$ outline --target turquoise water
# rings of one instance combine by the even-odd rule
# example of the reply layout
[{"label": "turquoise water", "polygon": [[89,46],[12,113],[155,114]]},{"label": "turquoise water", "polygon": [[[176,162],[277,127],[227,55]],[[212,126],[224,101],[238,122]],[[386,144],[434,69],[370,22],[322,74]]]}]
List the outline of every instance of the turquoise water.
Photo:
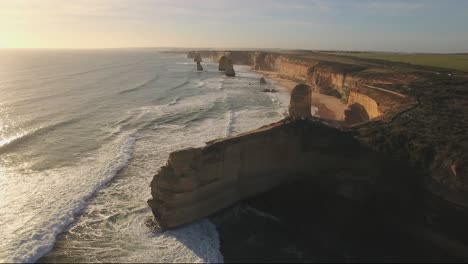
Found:
[{"label": "turquoise water", "polygon": [[218,71],[215,63],[203,61],[205,72],[196,72],[194,63],[183,55],[170,54],[148,49],[132,50],[59,51],[0,50],[0,194],[0,262],[33,262],[39,260],[57,262],[87,262],[91,261],[112,262],[219,262],[223,260],[215,227],[206,219],[173,231],[153,234],[143,223],[152,215],[146,201],[150,196],[149,184],[153,176],[166,161],[170,152],[184,147],[201,146],[209,140],[242,132],[279,120],[284,116],[288,96],[283,92],[268,95],[259,91],[273,85],[260,85],[258,80],[260,76],[245,66],[236,66],[237,78],[228,78]]}]

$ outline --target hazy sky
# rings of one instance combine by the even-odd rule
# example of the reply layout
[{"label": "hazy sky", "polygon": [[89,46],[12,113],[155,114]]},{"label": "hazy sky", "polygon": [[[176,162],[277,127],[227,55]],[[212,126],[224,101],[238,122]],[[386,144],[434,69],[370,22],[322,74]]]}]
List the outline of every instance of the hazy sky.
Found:
[{"label": "hazy sky", "polygon": [[231,48],[282,48],[368,50],[438,52],[468,52],[468,0],[416,0],[410,1],[394,0],[226,0],[0,0],[0,48],[103,48],[126,47],[208,47]]}]

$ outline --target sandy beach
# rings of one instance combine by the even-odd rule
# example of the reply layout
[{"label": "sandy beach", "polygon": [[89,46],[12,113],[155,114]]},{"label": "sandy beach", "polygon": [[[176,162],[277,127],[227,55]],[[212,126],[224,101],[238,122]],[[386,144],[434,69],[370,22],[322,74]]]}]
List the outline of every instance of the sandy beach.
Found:
[{"label": "sandy beach", "polygon": [[[326,119],[336,120],[340,121],[344,120],[344,112],[348,106],[340,101],[342,100],[335,97],[313,92],[312,95],[312,103],[313,107],[312,112],[313,114],[315,111],[315,116],[320,117]],[[297,83],[291,80],[285,79],[279,77],[277,72],[269,71],[261,71],[257,70],[256,72],[260,73],[266,78],[274,81],[276,85],[284,88],[290,92],[297,84]]]}]

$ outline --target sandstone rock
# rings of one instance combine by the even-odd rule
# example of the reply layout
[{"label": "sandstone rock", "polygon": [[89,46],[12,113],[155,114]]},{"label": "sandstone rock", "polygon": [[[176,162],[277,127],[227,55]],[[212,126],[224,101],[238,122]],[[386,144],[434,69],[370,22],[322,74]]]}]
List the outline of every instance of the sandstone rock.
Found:
[{"label": "sandstone rock", "polygon": [[266,84],[267,83],[264,77],[261,77],[260,80],[260,84]]},{"label": "sandstone rock", "polygon": [[[306,177],[310,178],[324,176],[320,172],[327,170],[345,170],[352,167],[367,167],[362,165],[371,162],[372,158],[363,158],[363,149],[358,141],[338,130],[318,122],[307,120],[284,120],[279,122],[233,137],[208,142],[205,147],[185,149],[171,153],[167,163],[152,180],[151,187],[152,198],[148,202],[161,228],[166,229],[174,228],[208,216],[242,199],[253,196],[266,191],[282,183],[301,177]],[[361,187],[368,175],[357,173],[361,178],[356,179]],[[342,159],[338,164],[336,157],[330,153],[338,153],[337,155],[346,155],[350,159]],[[350,148],[345,150],[343,146]]]},{"label": "sandstone rock", "polygon": [[347,110],[345,110],[345,118],[344,122],[348,125],[352,125],[361,123],[369,121],[369,115],[365,107],[358,103],[353,103],[353,104],[349,106]]},{"label": "sandstone rock", "polygon": [[226,56],[222,56],[219,60],[219,65],[218,70],[221,71],[226,71],[226,70],[228,66],[228,58]]},{"label": "sandstone rock", "polygon": [[311,100],[312,92],[310,86],[303,84],[299,84],[292,90],[291,95],[289,110],[289,116],[293,118],[311,118],[311,104],[312,98]]},{"label": "sandstone rock", "polygon": [[275,93],[279,91],[275,89],[274,89],[263,89],[262,92],[267,93]]},{"label": "sandstone rock", "polygon": [[235,77],[235,73],[233,65],[232,60],[228,58],[226,64],[225,75],[229,77]]},{"label": "sandstone rock", "polygon": [[203,71],[203,68],[200,62],[197,62],[197,70],[199,71]]},{"label": "sandstone rock", "polygon": [[201,64],[202,60],[200,53],[196,53],[194,56],[194,62],[196,62],[197,66],[197,70],[199,71],[203,71],[203,68]]},{"label": "sandstone rock", "polygon": [[[245,51],[236,51],[228,54],[234,64],[254,65],[256,69],[276,72],[279,77],[307,84],[316,92],[332,95],[341,95],[341,99],[351,107],[356,102],[364,107],[371,121],[349,128],[352,133],[370,148],[400,157],[417,167],[418,172],[408,176],[404,181],[411,182],[447,201],[468,208],[468,179],[466,167],[468,143],[466,139],[466,127],[468,127],[468,120],[463,113],[468,113],[468,104],[466,104],[466,90],[467,76],[461,73],[450,77],[445,74],[435,75],[426,73],[434,70],[423,66],[410,65],[393,62],[368,61],[349,57],[326,55],[319,53],[298,51],[290,53]],[[208,57],[216,61],[222,56],[227,54],[223,51],[200,51],[203,57]],[[188,55],[195,58],[195,52]],[[418,177],[413,175],[423,175]]]},{"label": "sandstone rock", "polygon": [[201,61],[202,63],[202,59],[200,53],[196,53],[194,58],[194,62],[200,63]]}]

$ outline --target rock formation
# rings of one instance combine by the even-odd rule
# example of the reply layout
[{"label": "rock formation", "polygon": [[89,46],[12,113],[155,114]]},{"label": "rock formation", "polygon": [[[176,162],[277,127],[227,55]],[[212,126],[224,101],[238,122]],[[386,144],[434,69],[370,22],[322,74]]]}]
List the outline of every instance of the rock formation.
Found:
[{"label": "rock formation", "polygon": [[345,110],[345,118],[344,122],[349,125],[358,124],[366,122],[368,122],[370,118],[368,112],[367,112],[365,107],[358,103],[354,103]]},{"label": "rock formation", "polygon": [[[208,142],[205,147],[185,149],[171,153],[168,162],[153,179],[151,186],[152,199],[148,201],[154,215],[163,229],[173,228],[210,215],[240,200],[266,191],[282,183],[287,182],[299,177],[320,177],[320,172],[331,168],[340,170],[353,167],[359,167],[372,160],[372,156],[367,154],[366,149],[360,146],[358,141],[336,129],[314,121],[297,119],[281,121],[238,136]],[[361,174],[360,178],[355,180],[359,182],[360,188],[364,189],[367,181],[368,174]],[[337,155],[342,157],[351,152],[354,153],[344,158],[337,164]]]},{"label": "rock formation", "polygon": [[263,89],[262,92],[267,93],[275,93],[279,91],[276,89]]},{"label": "rock formation", "polygon": [[[348,119],[344,132],[321,124],[328,121],[313,118],[305,120],[292,118],[235,137],[213,141],[203,148],[182,150],[171,154],[168,163],[152,180],[152,199],[149,203],[163,227],[174,227],[208,215],[245,197],[259,194],[271,187],[299,177],[314,179],[331,179],[334,184],[345,184],[338,191],[348,197],[354,197],[353,193],[362,193],[358,186],[374,190],[374,195],[380,199],[367,199],[368,205],[390,210],[406,205],[405,213],[417,213],[413,220],[430,229],[426,236],[447,244],[459,240],[468,245],[468,232],[465,227],[468,220],[468,141],[466,135],[468,124],[467,84],[468,76],[460,72],[451,75],[434,73],[434,68],[392,62],[372,60],[304,51],[283,53],[246,51],[232,51],[229,56],[233,63],[253,66],[259,70],[275,71],[280,77],[307,84],[313,91],[337,96],[349,106]],[[310,108],[306,111],[306,103],[292,99],[291,116],[302,117],[310,115]],[[202,56],[217,59],[226,53],[219,51],[202,51]],[[349,170],[357,170],[355,180],[348,175]],[[281,207],[288,212],[289,204],[285,201]],[[373,158],[384,154],[383,162]],[[437,69],[437,73],[448,73],[443,69]],[[267,199],[264,204],[277,204]],[[415,230],[410,224],[405,230]],[[328,182],[327,187],[319,189],[330,191]],[[303,107],[295,108],[296,101]],[[356,181],[361,183],[347,185]],[[393,165],[396,159],[399,165]]]},{"label": "rock formation", "polygon": [[261,77],[260,80],[260,84],[266,84],[267,83],[264,77]]},{"label": "rock formation", "polygon": [[232,61],[230,58],[227,58],[226,61],[225,75],[229,77],[235,77],[235,73]]},{"label": "rock formation", "polygon": [[219,60],[219,65],[218,70],[221,71],[226,71],[226,70],[228,67],[228,59],[227,57],[223,55]]},{"label": "rock formation", "polygon": [[311,102],[312,92],[310,86],[303,84],[299,84],[292,90],[291,95],[289,109],[289,116],[293,118],[311,118]]},{"label": "rock formation", "polygon": [[197,64],[197,70],[199,71],[203,71],[203,68],[201,64],[202,60],[201,55],[198,53],[197,52],[194,58],[194,62],[198,63]]}]

